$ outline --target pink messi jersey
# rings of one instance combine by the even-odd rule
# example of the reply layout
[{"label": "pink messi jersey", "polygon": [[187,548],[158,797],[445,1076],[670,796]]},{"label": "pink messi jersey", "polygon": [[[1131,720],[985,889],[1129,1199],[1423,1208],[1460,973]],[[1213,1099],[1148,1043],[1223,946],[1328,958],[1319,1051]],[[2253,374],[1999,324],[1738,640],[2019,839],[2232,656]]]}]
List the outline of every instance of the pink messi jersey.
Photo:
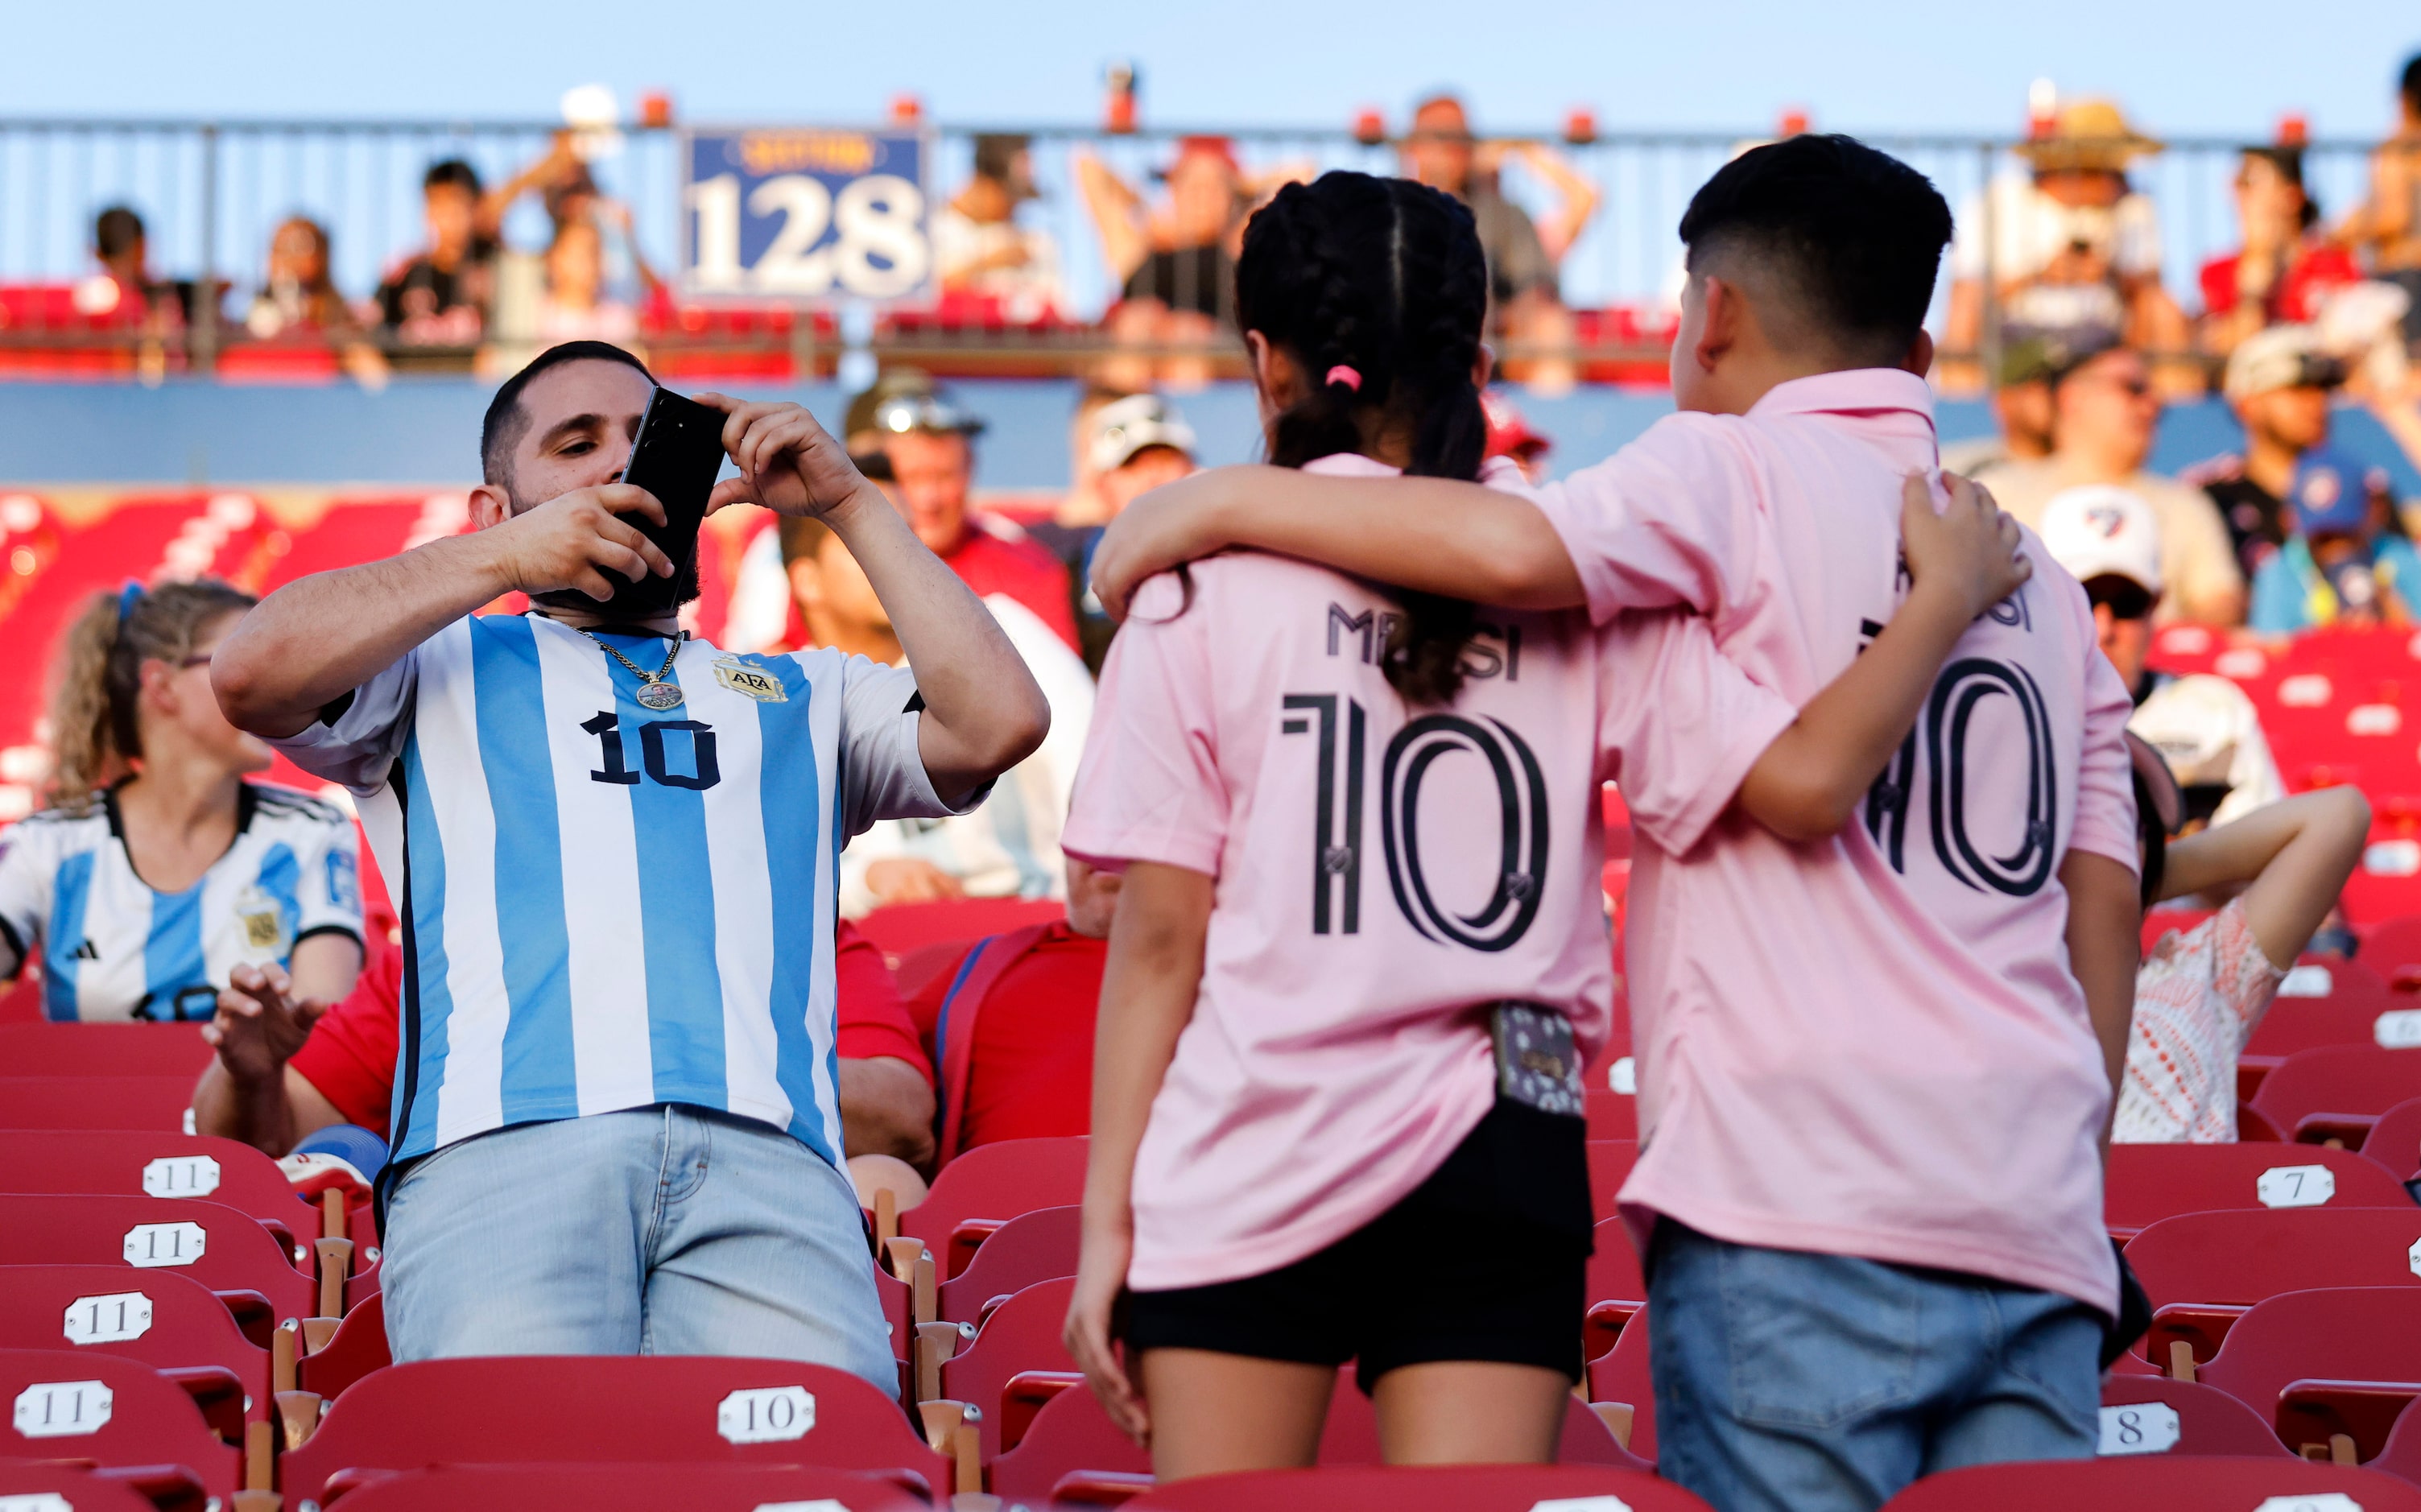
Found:
[{"label": "pink messi jersey", "polygon": [[[1852,823],[1831,841],[1793,846],[1735,815],[1694,849],[1644,847],[1634,857],[1626,927],[1643,1151],[1620,1199],[1641,1239],[1656,1212],[1732,1242],[1839,1254],[1976,1273],[2116,1308],[2116,1268],[2105,1233],[2097,1137],[2110,1108],[2106,1072],[2064,941],[2069,906],[2057,871],[2071,848],[2137,866],[2123,685],[2101,651],[2083,591],[2026,533],[2033,580],[1973,624],[1944,666],[1913,733]],[[1724,653],[1761,683],[1804,706],[1888,622],[1906,589],[1897,559],[1902,477],[1938,466],[1929,388],[1908,373],[1869,368],[1779,384],[1744,416],[1675,414],[1610,459],[1538,495],[1578,567],[1594,617],[1678,603],[1705,615]]]},{"label": "pink messi jersey", "polygon": [[[1471,676],[1452,709],[1407,708],[1375,664],[1398,603],[1375,587],[1297,561],[1237,553],[1193,564],[1191,603],[1174,574],[1145,585],[1106,663],[1064,847],[1101,865],[1148,860],[1217,879],[1198,998],[1150,1113],[1135,1166],[1132,1286],[1161,1290],[1262,1274],[1312,1254],[1375,1219],[1431,1175],[1493,1104],[1487,1005],[1510,997],[1548,1005],[1570,1018],[1584,1054],[1602,1044],[1611,1024],[1611,953],[1601,902],[1601,782],[1621,774],[1635,825],[1686,850],[1795,711],[1723,661],[1702,621],[1682,614],[1632,617],[1598,631],[1577,612],[1547,616],[1486,610],[1463,662]],[[1360,457],[1331,457],[1307,470],[1368,475],[1392,471]]]}]

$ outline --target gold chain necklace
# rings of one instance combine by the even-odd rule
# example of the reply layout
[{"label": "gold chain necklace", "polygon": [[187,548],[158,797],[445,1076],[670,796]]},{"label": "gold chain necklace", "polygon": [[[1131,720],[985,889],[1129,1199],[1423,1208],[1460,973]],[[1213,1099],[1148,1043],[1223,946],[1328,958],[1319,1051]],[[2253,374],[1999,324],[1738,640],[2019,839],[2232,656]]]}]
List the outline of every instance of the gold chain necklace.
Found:
[{"label": "gold chain necklace", "polygon": [[634,695],[635,701],[650,710],[663,711],[673,709],[683,704],[685,695],[679,687],[664,680],[672,669],[681,646],[690,636],[686,630],[678,631],[670,637],[671,645],[662,667],[652,675],[632,661],[619,650],[583,627],[571,627],[604,650],[642,681]]}]

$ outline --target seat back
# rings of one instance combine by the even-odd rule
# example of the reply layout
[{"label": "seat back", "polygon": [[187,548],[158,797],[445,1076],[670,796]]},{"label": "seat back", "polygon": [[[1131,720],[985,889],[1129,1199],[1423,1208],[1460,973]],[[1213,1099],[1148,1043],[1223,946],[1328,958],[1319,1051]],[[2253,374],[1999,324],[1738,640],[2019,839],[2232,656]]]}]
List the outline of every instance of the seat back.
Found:
[{"label": "seat back", "polygon": [[62,1459],[88,1461],[99,1468],[177,1465],[190,1471],[208,1495],[226,1498],[236,1489],[238,1450],[214,1437],[191,1395],[146,1364],[116,1355],[76,1350],[0,1348],[0,1399],[11,1403],[11,1422],[0,1433],[0,1459]]},{"label": "seat back", "polygon": [[330,1341],[297,1362],[299,1387],[327,1398],[334,1398],[360,1379],[393,1363],[383,1319],[383,1293],[374,1292],[350,1307]]},{"label": "seat back", "polygon": [[2398,1419],[2382,1452],[2369,1463],[2371,1469],[2393,1474],[2414,1485],[2421,1485],[2421,1406],[2408,1406]]},{"label": "seat back", "polygon": [[0,1130],[0,1192],[200,1198],[237,1209],[273,1225],[295,1240],[306,1242],[319,1234],[319,1213],[299,1196],[273,1159],[236,1140],[207,1136],[120,1130],[84,1131]]},{"label": "seat back", "polygon": [[1648,1311],[1644,1306],[1630,1318],[1611,1350],[1586,1366],[1587,1395],[1590,1402],[1629,1404],[1632,1411],[1632,1426],[1628,1438],[1628,1452],[1652,1463],[1656,1457],[1653,1390],[1650,1370]]},{"label": "seat back", "polygon": [[587,1465],[510,1466],[455,1466],[402,1473],[369,1482],[346,1495],[339,1504],[349,1512],[460,1512],[465,1508],[579,1508],[586,1512],[753,1512],[761,1507],[813,1507],[818,1512],[931,1512],[929,1503],[896,1481],[867,1473],[786,1466],[615,1463]]},{"label": "seat back", "polygon": [[2387,1169],[2400,1183],[2421,1178],[2421,1096],[2393,1105],[2381,1115],[2361,1146],[2361,1154]]},{"label": "seat back", "polygon": [[2113,1375],[2105,1378],[2101,1396],[2100,1453],[2104,1456],[2159,1455],[2279,1456],[2289,1453],[2265,1419],[2234,1397],[2211,1386],[2154,1376]]},{"label": "seat back", "polygon": [[2179,1214],[2234,1208],[2331,1208],[2410,1205],[2410,1198],[2383,1168],[2349,1150],[2254,1143],[2226,1145],[2116,1145],[2111,1147],[2105,1180],[2105,1223],[2113,1236],[2125,1240],[2154,1223]]},{"label": "seat back", "polygon": [[0,1129],[76,1130],[140,1130],[169,1133],[184,1131],[195,1078],[190,1076],[0,1076]]},{"label": "seat back", "polygon": [[1087,1141],[1080,1137],[1001,1141],[977,1146],[958,1157],[940,1172],[924,1202],[899,1215],[902,1234],[922,1240],[933,1253],[945,1279],[956,1277],[974,1252],[962,1243],[953,1254],[952,1237],[962,1224],[989,1224],[996,1226],[1039,1208],[1081,1203]]},{"label": "seat back", "polygon": [[0,1024],[0,1066],[9,1077],[67,1076],[170,1076],[185,1078],[189,1087],[211,1061],[214,1052],[201,1037],[198,1024],[46,1022]]},{"label": "seat back", "polygon": [[436,1464],[536,1464],[633,1460],[654,1463],[811,1464],[836,1469],[915,1472],[937,1496],[950,1491],[949,1465],[913,1430],[898,1403],[866,1381],[839,1370],[792,1362],[739,1358],[516,1356],[428,1361],[392,1366],[361,1378],[332,1403],[315,1434],[282,1460],[282,1489],[289,1506],[318,1499],[339,1473],[417,1470]]},{"label": "seat back", "polygon": [[224,1304],[208,1288],[174,1271],[158,1270],[132,1274],[120,1266],[57,1265],[50,1266],[0,1266],[0,1348],[98,1352],[124,1356],[164,1370],[224,1369],[249,1403],[237,1403],[250,1420],[265,1421],[271,1391],[270,1354],[245,1338]]},{"label": "seat back", "polygon": [[1593,1253],[1587,1261],[1585,1326],[1585,1359],[1599,1359],[1615,1347],[1618,1336],[1647,1303],[1647,1287],[1640,1261],[1629,1226],[1618,1217],[1607,1217],[1596,1225]]},{"label": "seat back", "polygon": [[257,1293],[267,1302],[273,1323],[314,1314],[315,1300],[311,1279],[294,1270],[282,1244],[259,1222],[229,1207],[203,1199],[111,1195],[0,1194],[0,1265],[70,1264],[125,1268],[136,1273],[165,1269],[222,1294]]},{"label": "seat back", "polygon": [[1074,1286],[1073,1275],[1042,1281],[1018,1291],[992,1312],[971,1346],[941,1366],[944,1396],[972,1403],[981,1410],[982,1454],[988,1459],[1003,1450],[1004,1395],[1013,1377],[1025,1373],[1080,1374],[1080,1369],[1067,1351],[1061,1336]]},{"label": "seat back", "polygon": [[1586,1093],[1587,1137],[1590,1142],[1636,1142],[1638,1138],[1636,1095],[1592,1086]]},{"label": "seat back", "polygon": [[938,1288],[938,1316],[946,1322],[977,1322],[988,1302],[1011,1295],[1039,1282],[1074,1275],[1082,1237],[1081,1207],[1072,1205],[1036,1209],[1015,1218],[987,1239],[962,1272]]},{"label": "seat back", "polygon": [[1536,1505],[1570,1504],[1576,1507],[1628,1507],[1632,1512],[1704,1512],[1708,1504],[1688,1491],[1636,1470],[1564,1464],[1552,1466],[1363,1466],[1262,1472],[1200,1477],[1155,1489],[1126,1504],[1136,1512],[1527,1512]]},{"label": "seat back", "polygon": [[[69,1508],[75,1512],[160,1512],[157,1505],[130,1485],[68,1461],[0,1460],[0,1505],[8,1505],[12,1498],[23,1498],[28,1508]],[[44,1503],[45,1495],[56,1501]]]},{"label": "seat back", "polygon": [[2092,1460],[2012,1463],[1948,1471],[1921,1479],[1885,1504],[1883,1512],[2145,1512],[2151,1508],[2193,1508],[2196,1512],[2421,1512],[2421,1490],[2371,1470],[2284,1457],[2147,1456],[2108,1457]]},{"label": "seat back", "polygon": [[[2321,1288],[2288,1292],[2261,1301],[2239,1318],[2199,1378],[2271,1419],[2289,1450],[2327,1443],[2335,1434],[2348,1434],[2365,1458],[2379,1454],[2403,1401],[2421,1390],[2421,1286]],[[2314,1382],[2408,1387],[2404,1393],[2311,1389]]]},{"label": "seat back", "polygon": [[1601,1223],[1616,1216],[1619,1191],[1629,1177],[1638,1156],[1638,1144],[1632,1140],[1611,1140],[1591,1138],[1586,1146],[1593,1215]]},{"label": "seat back", "polygon": [[2143,1349],[2147,1359],[2166,1368],[2172,1339],[2188,1342],[2198,1361],[2211,1358],[2235,1323],[2235,1314],[2274,1296],[2315,1287],[2421,1286],[2413,1270],[2415,1247],[2421,1245],[2421,1210],[2408,1202],[2400,1208],[2213,1211],[2166,1218],[2143,1231],[2126,1246],[2127,1258],[2155,1309],[2155,1323]]},{"label": "seat back", "polygon": [[2369,1046],[2325,1046],[2293,1053],[2265,1077],[2252,1102],[2286,1138],[2310,1141],[2333,1135],[2358,1145],[2377,1116],[2398,1103],[2421,1096],[2421,1050],[2391,1050]]}]

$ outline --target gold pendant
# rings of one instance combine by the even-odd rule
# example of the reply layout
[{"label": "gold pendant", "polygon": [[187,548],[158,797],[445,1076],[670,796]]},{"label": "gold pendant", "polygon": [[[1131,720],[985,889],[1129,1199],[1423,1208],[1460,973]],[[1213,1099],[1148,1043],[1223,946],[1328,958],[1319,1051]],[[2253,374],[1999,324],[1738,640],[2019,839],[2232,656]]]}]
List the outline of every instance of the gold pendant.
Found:
[{"label": "gold pendant", "polygon": [[659,711],[668,710],[679,707],[684,701],[684,695],[680,688],[669,682],[658,681],[643,684],[634,694],[635,701],[648,709]]}]

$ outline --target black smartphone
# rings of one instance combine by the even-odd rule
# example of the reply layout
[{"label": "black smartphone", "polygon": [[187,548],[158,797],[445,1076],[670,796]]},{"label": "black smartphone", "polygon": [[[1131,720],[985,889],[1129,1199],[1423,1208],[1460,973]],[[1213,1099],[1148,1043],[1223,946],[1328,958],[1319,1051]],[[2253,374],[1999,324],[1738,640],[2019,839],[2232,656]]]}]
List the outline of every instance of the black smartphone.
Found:
[{"label": "black smartphone", "polygon": [[633,583],[610,569],[600,569],[616,590],[611,600],[600,600],[574,591],[543,596],[550,603],[590,610],[624,620],[651,618],[670,612],[695,588],[697,538],[707,502],[726,456],[721,438],[726,415],[660,386],[651,397],[619,481],[645,489],[662,504],[667,520],[661,526],[643,516],[623,516],[662,551],[677,569],[670,578],[648,575]]}]

